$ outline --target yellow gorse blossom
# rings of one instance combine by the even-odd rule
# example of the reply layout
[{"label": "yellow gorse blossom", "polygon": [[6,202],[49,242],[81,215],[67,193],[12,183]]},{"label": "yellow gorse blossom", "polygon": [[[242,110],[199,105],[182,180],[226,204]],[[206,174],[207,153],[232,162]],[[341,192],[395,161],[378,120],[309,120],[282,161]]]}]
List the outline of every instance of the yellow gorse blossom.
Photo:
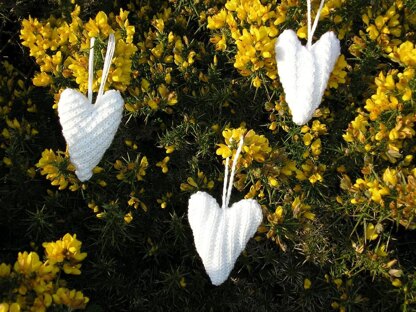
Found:
[{"label": "yellow gorse blossom", "polygon": [[37,253],[33,252],[29,253],[25,251],[26,252],[19,252],[18,256],[18,260],[16,262],[14,266],[14,271],[15,271],[26,276],[29,276],[38,270],[42,264]]},{"label": "yellow gorse blossom", "polygon": [[0,277],[3,278],[8,277],[10,274],[11,269],[11,265],[8,265],[4,263],[0,263]]},{"label": "yellow gorse blossom", "polygon": [[[227,49],[227,42],[233,42],[237,49],[235,57],[234,66],[243,76],[253,76],[252,82],[255,87],[259,87],[261,83],[259,75],[264,75],[272,79],[276,79],[276,65],[274,55],[274,41],[278,34],[277,24],[284,22],[285,18],[285,9],[283,7],[275,11],[276,7],[271,4],[264,5],[258,0],[230,0],[225,3],[225,8],[215,15],[208,17],[208,21],[207,28],[214,30],[220,30],[222,33],[214,33],[211,41],[216,45],[216,49],[224,51]],[[229,32],[224,31],[224,28],[228,28]]]},{"label": "yellow gorse blossom", "polygon": [[377,42],[384,51],[388,53],[392,52],[394,46],[401,43],[399,37],[401,36],[403,29],[403,25],[400,21],[400,13],[403,12],[403,6],[399,1],[390,5],[386,2],[381,5],[379,12],[373,12],[372,10],[368,9],[367,13],[362,16],[363,22],[367,25],[366,31],[370,39]]},{"label": "yellow gorse blossom", "polygon": [[373,240],[377,239],[379,233],[378,232],[377,228],[374,224],[370,223],[371,224],[368,224],[365,230],[365,236],[367,239],[368,240]]},{"label": "yellow gorse blossom", "polygon": [[[345,175],[340,186],[350,194],[350,202],[358,206],[369,202],[390,209],[390,214],[394,218],[400,214],[399,223],[410,228],[415,228],[411,211],[415,208],[415,201],[410,197],[414,195],[415,173],[411,165],[414,156],[410,154],[413,146],[411,142],[416,133],[414,129],[416,118],[407,101],[410,98],[406,95],[410,80],[404,78],[410,74],[412,78],[415,72],[410,68],[405,68],[402,74],[396,70],[391,70],[385,75],[382,71],[374,81],[377,87],[376,94],[366,101],[365,109],[369,112],[361,112],[349,126],[343,139],[349,143],[352,150],[374,157],[376,155],[385,162],[385,167],[378,168],[379,175],[375,176],[371,164],[364,164],[362,171],[363,177],[357,178],[354,184]],[[381,119],[386,116],[393,116],[388,119]]]},{"label": "yellow gorse blossom", "polygon": [[[76,234],[72,235],[68,233],[61,239],[55,242],[44,243],[46,257],[45,261],[41,261],[37,252],[19,252],[17,259],[12,269],[10,265],[3,263],[0,264],[0,277],[7,280],[13,287],[8,293],[2,294],[0,307],[0,311],[46,311],[53,306],[55,308],[84,308],[89,299],[82,294],[82,292],[74,290],[69,292],[63,292],[61,285],[66,283],[63,279],[63,275],[59,272],[72,273],[66,271],[65,266],[61,266],[62,261],[77,262],[79,266],[81,261],[85,259],[86,254],[80,252],[81,242],[76,239]],[[7,302],[3,299],[7,297]]]},{"label": "yellow gorse blossom", "polygon": [[84,296],[82,292],[74,290],[70,290],[66,288],[59,288],[53,296],[53,302],[59,305],[64,305],[72,309],[83,309],[89,301],[89,298]]},{"label": "yellow gorse blossom", "polygon": [[342,84],[346,83],[346,81],[347,71],[345,70],[348,66],[348,64],[345,59],[345,55],[341,54],[338,59],[336,63],[328,81],[328,87],[331,88],[337,89],[340,84]]},{"label": "yellow gorse blossom", "polygon": [[126,160],[122,161],[120,160],[116,160],[113,167],[119,172],[116,176],[118,180],[125,181],[133,181],[131,180],[143,181],[146,174],[146,171],[149,165],[148,161],[146,156],[141,157],[137,156],[135,161],[130,161]]},{"label": "yellow gorse blossom", "polygon": [[76,239],[76,235],[73,236],[67,233],[62,239],[55,242],[45,243],[42,245],[45,249],[45,253],[48,260],[51,264],[62,263],[63,261],[63,268],[65,273],[78,275],[82,272],[79,270],[81,266],[80,262],[86,258],[87,254],[80,252],[82,243]]},{"label": "yellow gorse blossom", "polygon": [[[30,49],[30,55],[36,58],[36,62],[40,67],[40,72],[34,75],[33,82],[36,86],[50,86],[56,78],[72,79],[78,84],[80,92],[86,93],[88,80],[88,64],[89,42],[91,37],[98,37],[97,45],[102,46],[111,32],[115,32],[116,42],[116,49],[108,79],[109,85],[116,89],[124,91],[130,83],[132,63],[131,59],[138,49],[132,42],[135,29],[128,23],[128,11],[120,10],[120,14],[115,17],[112,13],[109,18],[104,12],[98,12],[94,19],[90,19],[85,25],[79,17],[81,9],[77,4],[71,14],[72,21],[68,24],[64,19],[52,17],[48,20],[43,22],[31,17],[22,21],[21,37],[23,45]],[[102,71],[96,71],[92,90],[98,91],[99,81]],[[71,54],[67,51],[78,51]]]},{"label": "yellow gorse blossom", "polygon": [[20,304],[15,302],[10,304],[8,303],[2,302],[4,303],[0,303],[0,312],[20,312],[21,310]]},{"label": "yellow gorse blossom", "polygon": [[180,187],[181,191],[194,191],[198,190],[207,189],[209,190],[213,188],[215,184],[214,185],[214,181],[208,179],[204,173],[205,172],[199,171],[198,170],[196,177],[188,177],[186,183],[181,183]]},{"label": "yellow gorse blossom", "polygon": [[225,129],[222,134],[225,140],[225,144],[218,144],[219,148],[217,149],[216,153],[224,158],[230,157],[230,156],[235,154],[236,148],[242,136],[244,140],[241,156],[238,163],[247,168],[251,165],[253,161],[260,163],[264,162],[267,158],[271,150],[268,139],[262,135],[258,135],[252,130],[247,131],[246,129],[242,128],[238,128],[236,129]]},{"label": "yellow gorse blossom", "polygon": [[140,206],[146,213],[148,210],[148,208],[144,202],[139,199],[139,195],[140,196],[144,193],[144,189],[139,190],[141,191],[136,192],[134,191],[130,193],[130,198],[128,201],[128,205],[134,207],[134,209],[138,209]]},{"label": "yellow gorse blossom", "polygon": [[75,175],[75,168],[70,162],[67,153],[60,151],[56,153],[52,150],[47,149],[42,152],[42,156],[36,165],[36,167],[41,169],[40,173],[43,175],[46,175],[46,178],[52,181],[51,184],[57,186],[59,190],[64,190],[69,186],[70,191],[75,191],[79,189],[80,185],[78,180]]},{"label": "yellow gorse blossom", "polygon": [[170,159],[170,158],[171,157],[167,156],[161,161],[156,163],[156,166],[161,168],[162,171],[165,175],[168,171],[168,167],[167,165]]},{"label": "yellow gorse blossom", "polygon": [[172,197],[173,194],[170,192],[168,192],[161,197],[163,198],[157,199],[157,203],[161,205],[159,206],[163,209],[165,209],[167,207],[171,197]]},{"label": "yellow gorse blossom", "polygon": [[393,47],[393,52],[390,53],[389,56],[392,60],[397,61],[401,63],[406,66],[413,67],[413,69],[416,65],[416,49],[415,44],[409,41],[404,41],[401,45]]}]

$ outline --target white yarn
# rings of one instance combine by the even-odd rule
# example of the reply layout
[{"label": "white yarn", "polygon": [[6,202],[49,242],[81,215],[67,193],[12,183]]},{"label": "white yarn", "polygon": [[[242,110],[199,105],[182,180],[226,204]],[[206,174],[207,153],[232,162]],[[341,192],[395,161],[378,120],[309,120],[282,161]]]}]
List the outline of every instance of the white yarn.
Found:
[{"label": "white yarn", "polygon": [[110,34],[101,82],[100,89],[95,104],[92,104],[93,51],[94,41],[93,37],[90,43],[91,47],[89,61],[88,98],[78,91],[71,89],[66,89],[62,92],[58,106],[58,112],[63,134],[68,145],[68,149],[71,161],[76,169],[75,173],[80,181],[85,181],[91,178],[93,168],[98,164],[111,143],[121,121],[124,103],[119,91],[113,90],[106,91],[103,95],[104,88],[114,51],[115,43],[114,35]]},{"label": "white yarn", "polygon": [[322,0],[316,17],[313,26],[311,26],[310,0],[308,0],[308,41],[306,46],[302,45],[294,31],[289,29],[284,31],[278,38],[275,45],[276,59],[279,77],[284,89],[286,101],[291,109],[293,122],[299,125],[305,124],[312,118],[313,114],[320,104],[331,73],[340,54],[340,43],[336,36],[333,32],[326,32],[316,43],[312,45],[312,38],[317,25],[324,1]]},{"label": "white yarn", "polygon": [[227,207],[229,203],[237,159],[241,151],[243,140],[241,137],[239,147],[237,151],[233,162],[230,180],[227,192],[229,158],[226,159],[226,163],[222,201],[223,201],[221,209],[217,202],[212,196],[205,192],[198,192],[192,195],[189,200],[188,213],[188,217],[191,228],[193,232],[196,249],[201,258],[206,271],[210,278],[212,284],[217,286],[223,283],[227,279],[233,268],[238,257],[245,247],[249,239],[254,235],[262,220],[262,213],[260,205],[254,199],[245,199],[233,204],[231,208]]}]

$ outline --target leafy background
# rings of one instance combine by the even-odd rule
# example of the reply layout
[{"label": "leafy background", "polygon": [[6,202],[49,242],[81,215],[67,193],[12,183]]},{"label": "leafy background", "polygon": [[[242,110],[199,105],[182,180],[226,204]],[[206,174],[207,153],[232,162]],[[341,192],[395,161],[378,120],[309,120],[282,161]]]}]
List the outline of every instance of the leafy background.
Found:
[{"label": "leafy background", "polygon": [[[63,282],[54,279],[49,290],[30,289],[22,292],[22,283],[27,282],[19,272],[8,273],[5,264],[13,264],[21,251],[35,251],[48,262],[41,244],[59,240],[67,233],[76,234],[88,256],[82,262],[81,275],[63,274],[68,288],[79,290],[90,299],[85,308],[91,311],[139,311],[143,310],[262,311],[415,311],[415,216],[416,206],[415,129],[416,3],[412,0],[327,0],[314,38],[332,29],[341,41],[342,54],[333,72],[321,106],[306,126],[296,126],[292,121],[277,74],[274,56],[274,41],[284,29],[293,28],[301,39],[306,37],[306,0],[266,1],[76,1],[3,1],[0,6],[1,47],[0,102],[1,128],[0,243],[0,290],[3,303],[19,302],[22,311],[44,311],[33,304],[36,297],[51,311],[66,311],[77,307],[52,301],[47,305],[46,294],[54,294]],[[224,158],[235,153],[236,142],[242,132],[246,137],[232,200],[256,198],[263,207],[264,222],[239,258],[229,279],[219,287],[212,286],[195,249],[187,218],[187,205],[190,194],[203,189],[220,199]],[[116,137],[89,182],[78,182],[68,156],[56,110],[60,93],[67,87],[79,89],[85,94],[89,37],[97,37],[95,91],[98,85],[108,35],[113,30],[117,36],[117,49],[106,87],[120,90],[125,101],[124,116]],[[313,1],[314,13],[319,4]]]}]

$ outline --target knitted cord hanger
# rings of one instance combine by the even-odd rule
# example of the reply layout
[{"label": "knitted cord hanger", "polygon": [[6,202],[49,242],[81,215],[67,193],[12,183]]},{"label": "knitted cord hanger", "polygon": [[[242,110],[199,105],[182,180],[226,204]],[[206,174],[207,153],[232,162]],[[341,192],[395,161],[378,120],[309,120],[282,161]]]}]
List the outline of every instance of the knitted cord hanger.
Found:
[{"label": "knitted cord hanger", "polygon": [[104,89],[115,48],[115,39],[114,34],[110,34],[104,64],[99,91],[94,105],[92,104],[93,94],[92,86],[93,82],[94,50],[95,38],[91,38],[90,43],[89,63],[88,86],[88,98],[78,91],[73,89],[65,89],[62,93],[58,105],[58,112],[63,134],[67,143],[70,157],[70,160],[76,169],[75,173],[80,181],[85,181],[90,179],[93,173],[93,169],[98,164],[111,143],[121,121],[124,103],[119,91],[113,90],[109,90],[104,93]]},{"label": "knitted cord hanger", "polygon": [[302,125],[308,122],[313,116],[315,110],[319,107],[331,73],[340,54],[340,43],[335,34],[331,31],[327,32],[314,44],[312,44],[313,35],[317,27],[321,11],[324,4],[324,0],[322,0],[313,24],[311,22],[311,0],[307,0],[308,20],[308,37],[306,46],[302,45],[294,31],[289,29],[284,31],[277,39],[275,49],[278,72],[285,94],[285,99],[288,105],[291,110],[293,122],[298,125]]},{"label": "knitted cord hanger", "polygon": [[229,175],[229,156],[226,160],[221,209],[213,197],[207,193],[199,191],[191,196],[189,200],[188,213],[188,217],[191,228],[193,232],[196,249],[201,258],[206,271],[213,285],[217,286],[221,284],[227,279],[233,268],[238,257],[245,247],[249,239],[254,235],[262,220],[262,213],[260,205],[254,199],[244,199],[234,204],[229,208],[230,201],[236,167],[239,156],[241,152],[244,141],[242,136],[232,164],[230,178]]}]

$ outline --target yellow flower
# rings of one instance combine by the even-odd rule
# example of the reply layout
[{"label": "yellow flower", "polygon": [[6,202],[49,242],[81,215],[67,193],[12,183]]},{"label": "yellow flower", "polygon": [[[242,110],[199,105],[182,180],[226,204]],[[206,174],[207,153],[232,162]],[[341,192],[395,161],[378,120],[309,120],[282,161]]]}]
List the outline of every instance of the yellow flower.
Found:
[{"label": "yellow flower", "polygon": [[302,39],[308,38],[307,37],[307,25],[305,25],[301,27],[297,30],[297,36]]},{"label": "yellow flower", "polygon": [[239,164],[243,165],[245,167],[249,167],[253,161],[260,163],[264,162],[268,157],[271,150],[268,139],[262,135],[258,135],[252,130],[247,131],[246,129],[240,127],[236,129],[225,129],[222,133],[226,144],[218,144],[219,148],[216,150],[217,155],[222,155],[223,158],[230,157],[235,154],[238,143],[243,135],[244,141],[241,157],[239,160]]},{"label": "yellow flower", "polygon": [[165,147],[166,151],[166,155],[167,154],[173,153],[173,152],[175,149],[175,145],[170,145]]},{"label": "yellow flower", "polygon": [[283,223],[284,219],[284,210],[282,206],[277,206],[274,212],[275,213],[272,213],[267,216],[267,220],[272,224],[270,225],[277,225]]},{"label": "yellow flower", "polygon": [[376,247],[375,251],[378,256],[381,257],[387,257],[388,255],[387,248],[385,244],[383,244],[381,245]]},{"label": "yellow flower", "polygon": [[42,73],[37,73],[33,79],[33,81],[32,79],[34,85],[40,87],[45,87],[51,84],[52,82],[52,78],[45,72],[40,72]]},{"label": "yellow flower", "polygon": [[60,263],[65,261],[64,266],[65,273],[78,275],[80,272],[79,268],[82,266],[77,264],[84,260],[88,253],[82,253],[81,248],[82,242],[76,239],[76,234],[72,235],[67,232],[62,239],[55,242],[46,242],[41,245],[45,248],[45,253],[48,260],[51,264]]},{"label": "yellow flower", "polygon": [[314,220],[315,218],[315,214],[310,211],[311,210],[311,206],[303,203],[300,197],[298,197],[300,196],[296,197],[292,203],[292,207],[293,215],[295,218],[299,218],[302,217],[310,220]]},{"label": "yellow flower", "polygon": [[375,25],[369,25],[371,26],[367,27],[366,31],[367,31],[371,40],[375,40],[377,39],[379,35],[379,31],[377,29]]},{"label": "yellow flower", "polygon": [[396,186],[398,182],[397,171],[396,169],[387,168],[384,172],[383,175],[383,182],[392,187],[394,187]]},{"label": "yellow flower", "polygon": [[84,296],[82,292],[81,291],[71,290],[62,287],[57,290],[55,294],[52,295],[54,303],[58,304],[59,305],[64,305],[72,309],[84,309],[89,301],[89,298]]},{"label": "yellow flower", "polygon": [[140,162],[139,166],[137,170],[136,177],[138,181],[142,181],[144,176],[146,175],[146,171],[148,167],[148,161],[146,156],[144,156],[140,161]]},{"label": "yellow flower", "polygon": [[[57,152],[57,154],[52,150],[47,149],[42,152],[42,156],[36,165],[36,167],[41,168],[41,174],[46,176],[46,178],[52,181],[51,184],[54,185],[59,185],[59,190],[64,190],[70,185],[69,189],[72,191],[76,191],[79,188],[78,179],[74,176],[75,168],[70,162],[67,154],[60,151]],[[65,157],[61,156],[64,155]]]},{"label": "yellow flower", "polygon": [[1,263],[0,266],[0,278],[4,278],[9,276],[10,274],[11,269],[11,265],[5,263]]},{"label": "yellow flower", "polygon": [[217,52],[218,51],[225,51],[227,47],[226,37],[224,33],[220,36],[221,35],[214,35],[214,36],[210,38],[210,42],[214,44],[215,44]]},{"label": "yellow flower", "polygon": [[169,162],[170,158],[168,155],[167,157],[166,157],[161,161],[156,163],[156,166],[161,168],[162,171],[165,175],[168,171],[168,168],[167,163]]},{"label": "yellow flower", "polygon": [[146,204],[139,199],[138,196],[143,194],[144,193],[144,189],[143,188],[137,193],[134,191],[130,193],[130,198],[127,205],[132,206],[136,209],[138,209],[139,205],[146,213],[148,210]]},{"label": "yellow flower", "polygon": [[328,84],[329,88],[333,88],[336,89],[338,88],[340,84],[344,84],[346,83],[346,79],[347,73],[345,70],[348,66],[348,64],[345,59],[345,55],[341,54],[336,63],[329,79]]},{"label": "yellow flower", "polygon": [[163,84],[162,84],[158,87],[158,91],[160,95],[162,100],[166,102],[166,104],[171,106],[177,104],[178,100],[177,101],[177,96],[176,92],[172,91],[169,91],[167,87]]},{"label": "yellow flower", "polygon": [[[85,93],[88,85],[88,58],[90,37],[96,37],[98,41],[106,41],[110,33],[115,33],[117,43],[112,65],[108,78],[108,86],[124,91],[130,83],[131,75],[132,58],[138,48],[132,42],[135,28],[128,23],[128,11],[120,10],[120,15],[116,16],[112,13],[108,16],[102,11],[98,12],[95,18],[91,19],[84,25],[79,17],[80,7],[76,5],[71,15],[72,22],[68,23],[64,18],[51,17],[45,21],[30,18],[22,21],[21,37],[23,45],[29,48],[31,56],[35,57],[36,62],[40,67],[40,73],[36,73],[32,83],[37,86],[48,86],[54,82],[53,77],[62,78],[74,78],[79,87],[81,93]],[[97,92],[102,71],[96,70],[92,89]],[[115,25],[114,31],[110,25]],[[66,51],[72,51],[69,55]],[[101,57],[101,53],[97,54]]]},{"label": "yellow flower", "polygon": [[374,224],[371,223],[367,225],[365,233],[367,241],[368,240],[374,240],[378,237],[378,233],[377,229],[374,225]]},{"label": "yellow flower", "polygon": [[231,150],[227,145],[223,144],[218,144],[219,148],[216,150],[216,154],[219,155],[220,155],[224,158],[230,157],[232,155],[232,151]]},{"label": "yellow flower", "polygon": [[[274,53],[274,41],[278,34],[278,30],[275,25],[283,23],[285,19],[285,10],[279,6],[277,14],[272,4],[263,5],[259,0],[243,1],[245,0],[228,0],[225,4],[225,8],[221,9],[218,13],[208,18],[208,28],[214,30],[218,29],[219,31],[214,33],[210,40],[216,45],[216,49],[224,51],[227,47],[227,39],[237,47],[237,51],[235,57],[234,67],[238,69],[239,73],[244,76],[249,76],[254,73],[261,72],[273,80],[276,79],[276,75]],[[253,75],[252,82],[253,86],[257,88],[261,87],[261,81],[258,75]]]},{"label": "yellow flower", "polygon": [[252,83],[255,88],[259,88],[261,86],[262,82],[262,81],[257,75],[256,77],[252,79]]},{"label": "yellow flower", "polygon": [[312,284],[310,280],[307,278],[305,278],[304,281],[304,289],[310,289]]},{"label": "yellow flower", "polygon": [[323,178],[320,173],[315,173],[311,175],[310,174],[309,178],[308,178],[311,184],[315,184],[317,182],[322,182],[323,180]]},{"label": "yellow flower", "polygon": [[114,163],[114,168],[120,172],[116,176],[117,179],[123,181],[130,181],[135,178],[138,181],[143,181],[149,164],[146,156],[140,157],[138,154],[135,161],[130,161],[125,160],[125,162],[118,160]]},{"label": "yellow flower", "polygon": [[29,253],[25,251],[26,252],[19,252],[18,254],[18,258],[15,264],[14,265],[14,271],[23,275],[28,276],[29,276],[34,273],[39,269],[42,264],[37,253],[35,252],[31,252]]},{"label": "yellow flower", "polygon": [[186,281],[184,277],[183,276],[180,280],[180,284],[181,288],[185,288],[187,284],[186,285]]},{"label": "yellow flower", "polygon": [[416,49],[415,45],[411,42],[410,41],[406,41],[403,43],[398,47],[394,47],[393,52],[390,53],[389,56],[392,60],[399,62],[405,65],[406,66],[416,66]]},{"label": "yellow flower", "polygon": [[125,213],[124,220],[128,225],[133,219],[133,217],[131,212],[128,212],[126,215]]},{"label": "yellow flower", "polygon": [[402,283],[400,279],[396,278],[392,281],[392,285],[395,287],[401,287],[402,285]]},{"label": "yellow flower", "polygon": [[1,303],[0,304],[0,312],[19,312],[21,311],[21,307],[20,304],[15,302],[10,304],[5,302]]},{"label": "yellow flower", "polygon": [[198,171],[197,175],[196,180],[192,177],[188,177],[186,183],[181,183],[180,187],[181,191],[190,191],[204,189],[211,189],[214,187],[214,183],[212,180],[208,180],[208,179],[202,171]]},{"label": "yellow flower", "polygon": [[12,160],[8,157],[3,157],[3,162],[7,167],[11,167],[13,164]]},{"label": "yellow flower", "polygon": [[321,139],[319,138],[317,139],[312,143],[311,148],[313,156],[317,156],[321,154],[321,146],[322,148]]},{"label": "yellow flower", "polygon": [[303,139],[305,146],[309,146],[311,143],[313,138],[312,134],[308,132],[309,133],[306,133],[303,137]]},{"label": "yellow flower", "polygon": [[366,185],[370,194],[371,200],[375,202],[376,203],[383,205],[383,196],[387,195],[391,194],[390,193],[389,189],[385,186],[380,186],[380,185],[379,181],[375,180],[366,183]]},{"label": "yellow flower", "polygon": [[317,133],[315,134],[320,135],[327,134],[327,130],[328,132],[326,125],[321,123],[319,120],[314,120],[311,128],[312,132]]},{"label": "yellow flower", "polygon": [[347,130],[345,134],[343,134],[343,139],[347,142],[354,142],[356,139],[358,142],[365,143],[366,139],[367,127],[369,123],[367,118],[363,114],[359,114],[349,125]]},{"label": "yellow flower", "polygon": [[208,17],[208,21],[207,28],[210,29],[218,29],[222,28],[225,24],[225,22],[227,15],[227,11],[224,9],[222,9],[219,13],[211,17]]},{"label": "yellow flower", "polygon": [[41,312],[45,311],[46,312],[48,307],[50,307],[52,303],[52,298],[51,294],[47,293],[41,293],[43,294],[38,294],[38,295],[35,299],[31,308],[32,311]]},{"label": "yellow flower", "polygon": [[157,201],[160,205],[162,209],[165,209],[167,207],[168,203],[169,202],[171,197],[172,197],[172,193],[170,192],[168,192],[164,195],[163,195],[161,199],[157,199]]}]

